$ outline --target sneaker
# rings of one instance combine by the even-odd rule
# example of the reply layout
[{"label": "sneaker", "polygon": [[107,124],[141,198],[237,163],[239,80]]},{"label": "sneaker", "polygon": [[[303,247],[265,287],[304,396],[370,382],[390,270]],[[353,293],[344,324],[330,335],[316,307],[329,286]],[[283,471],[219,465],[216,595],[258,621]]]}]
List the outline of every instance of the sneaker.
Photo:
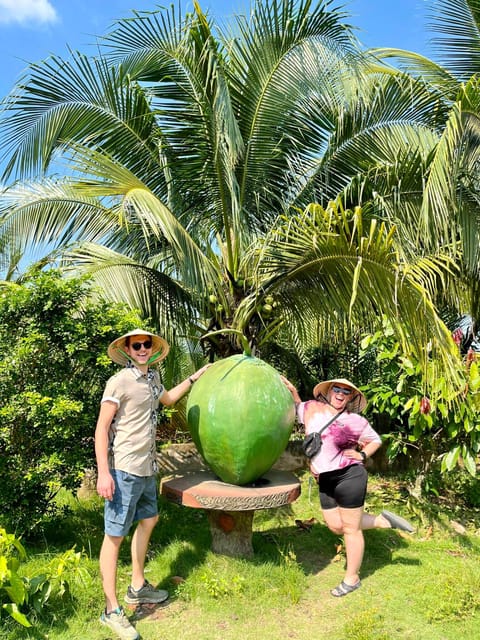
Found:
[{"label": "sneaker", "polygon": [[123,640],[139,640],[140,636],[134,627],[130,623],[122,607],[119,607],[108,614],[104,611],[100,617],[100,623],[108,627],[113,631]]},{"label": "sneaker", "polygon": [[130,604],[136,605],[143,604],[158,604],[166,600],[169,596],[168,592],[164,590],[156,590],[149,582],[145,580],[144,585],[137,591],[132,588],[132,586],[129,586],[125,597],[125,601]]}]

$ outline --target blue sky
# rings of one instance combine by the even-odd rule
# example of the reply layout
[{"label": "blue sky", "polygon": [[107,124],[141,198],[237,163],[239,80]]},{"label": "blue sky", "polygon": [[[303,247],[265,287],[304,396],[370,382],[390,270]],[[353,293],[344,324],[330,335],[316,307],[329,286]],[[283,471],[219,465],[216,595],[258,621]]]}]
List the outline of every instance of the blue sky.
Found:
[{"label": "blue sky", "polygon": [[[172,0],[68,0],[0,0],[0,97],[6,95],[16,82],[28,63],[40,61],[53,53],[63,57],[68,56],[68,47],[88,53],[94,53],[95,36],[104,35],[116,19],[130,15],[132,10],[150,10],[161,4],[168,7]],[[404,48],[426,53],[428,34],[425,29],[425,10],[430,0],[335,0],[334,6],[343,5],[351,15],[350,24],[359,28],[358,36],[365,46],[386,46]],[[239,12],[245,12],[250,5],[249,0],[200,0],[200,6],[222,19]],[[182,7],[190,11],[193,6],[192,0],[181,0]]]}]

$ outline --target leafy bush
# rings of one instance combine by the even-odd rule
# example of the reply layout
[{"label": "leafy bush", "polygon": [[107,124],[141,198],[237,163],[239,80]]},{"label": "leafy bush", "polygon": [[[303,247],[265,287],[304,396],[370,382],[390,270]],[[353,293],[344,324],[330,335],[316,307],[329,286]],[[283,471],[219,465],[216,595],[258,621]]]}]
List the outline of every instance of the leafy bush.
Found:
[{"label": "leafy bush", "polygon": [[0,486],[1,523],[8,530],[18,533],[32,532],[44,517],[55,509],[53,499],[61,487],[73,489],[79,486],[85,469],[93,464],[94,457],[93,436],[100,399],[106,379],[117,369],[106,356],[106,348],[110,341],[139,323],[139,317],[119,306],[92,299],[89,283],[84,279],[63,280],[56,271],[35,274],[23,285],[5,283],[0,295],[0,472],[2,479]]},{"label": "leafy bush", "polygon": [[364,358],[373,357],[376,362],[376,370],[365,390],[369,400],[369,411],[374,418],[381,415],[386,423],[389,459],[393,459],[401,453],[410,455],[410,470],[416,470],[423,483],[423,490],[435,487],[429,484],[428,473],[433,479],[436,474],[448,472],[458,467],[466,469],[472,477],[476,475],[476,462],[480,447],[480,373],[476,354],[470,353],[465,357],[464,367],[465,389],[461,397],[452,398],[452,391],[440,377],[434,390],[435,398],[429,398],[424,394],[425,383],[419,363],[410,358],[401,357],[399,345],[386,322],[382,330],[363,339]]},{"label": "leafy bush", "polygon": [[81,581],[83,585],[89,585],[91,581],[89,575],[81,566],[82,554],[71,549],[52,559],[49,564],[46,571],[37,574],[29,578],[20,575],[19,571],[21,562],[27,559],[25,550],[19,539],[0,527],[0,619],[5,612],[24,627],[31,627],[30,614],[40,615],[45,607],[49,599],[54,595],[61,598],[68,596],[69,592],[69,580]]},{"label": "leafy bush", "polygon": [[25,615],[20,611],[20,607],[24,604],[27,599],[28,590],[25,582],[18,573],[20,562],[26,558],[26,554],[24,548],[18,539],[13,535],[0,528],[0,592],[1,612],[5,612],[18,622],[24,626],[32,626]]}]

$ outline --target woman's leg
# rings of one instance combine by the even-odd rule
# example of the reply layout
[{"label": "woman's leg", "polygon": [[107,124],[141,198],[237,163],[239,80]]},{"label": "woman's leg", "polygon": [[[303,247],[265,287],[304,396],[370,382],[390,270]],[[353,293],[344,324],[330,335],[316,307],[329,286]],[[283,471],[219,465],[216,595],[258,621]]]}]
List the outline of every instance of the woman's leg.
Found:
[{"label": "woman's leg", "polygon": [[362,529],[363,507],[354,508],[348,509],[339,507],[339,511],[342,522],[346,557],[346,571],[344,581],[348,585],[352,586],[358,583],[360,579],[359,575],[364,553],[364,538]]},{"label": "woman's leg", "polygon": [[375,515],[369,514],[364,512],[362,516],[361,525],[362,530],[377,528],[391,528],[391,524],[386,519],[383,515]]},{"label": "woman's leg", "polygon": [[323,514],[327,525],[332,531],[344,537],[346,560],[346,572],[342,584],[333,591],[332,595],[345,595],[339,592],[343,584],[347,588],[361,585],[359,575],[364,553],[364,545],[363,528],[375,527],[375,518],[364,513],[364,501],[366,492],[367,480],[366,470],[362,467],[355,465],[327,477],[327,482],[321,483],[320,495]]},{"label": "woman's leg", "polygon": [[333,532],[344,537],[346,556],[346,571],[344,582],[351,586],[355,585],[359,580],[359,573],[363,558],[364,548],[364,540],[361,526],[364,512],[362,507],[349,509],[338,507],[333,509],[323,510],[323,515],[328,528]]}]

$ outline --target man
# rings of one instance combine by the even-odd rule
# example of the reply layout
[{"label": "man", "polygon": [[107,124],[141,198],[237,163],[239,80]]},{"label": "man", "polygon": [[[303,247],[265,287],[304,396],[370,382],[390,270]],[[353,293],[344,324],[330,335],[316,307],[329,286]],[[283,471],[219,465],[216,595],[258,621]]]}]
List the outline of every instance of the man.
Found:
[{"label": "man", "polygon": [[105,533],[99,560],[101,577],[106,603],[100,622],[114,631],[123,640],[137,640],[140,636],[130,623],[118,601],[116,588],[119,551],[124,538],[129,532],[134,522],[138,522],[131,541],[132,575],[125,599],[128,604],[160,603],[168,598],[168,592],[156,589],[145,579],[144,570],[147,549],[151,534],[158,520],[157,487],[156,477],[157,467],[155,441],[159,403],[168,406],[173,405],[189,391],[192,385],[209,365],[203,367],[168,392],[161,383],[158,372],[150,366],[166,358],[169,350],[167,342],[159,336],[141,329],[136,329],[114,340],[108,348],[109,358],[125,367],[108,380],[103,395],[95,432],[95,450],[98,470],[97,493],[105,499]]}]

